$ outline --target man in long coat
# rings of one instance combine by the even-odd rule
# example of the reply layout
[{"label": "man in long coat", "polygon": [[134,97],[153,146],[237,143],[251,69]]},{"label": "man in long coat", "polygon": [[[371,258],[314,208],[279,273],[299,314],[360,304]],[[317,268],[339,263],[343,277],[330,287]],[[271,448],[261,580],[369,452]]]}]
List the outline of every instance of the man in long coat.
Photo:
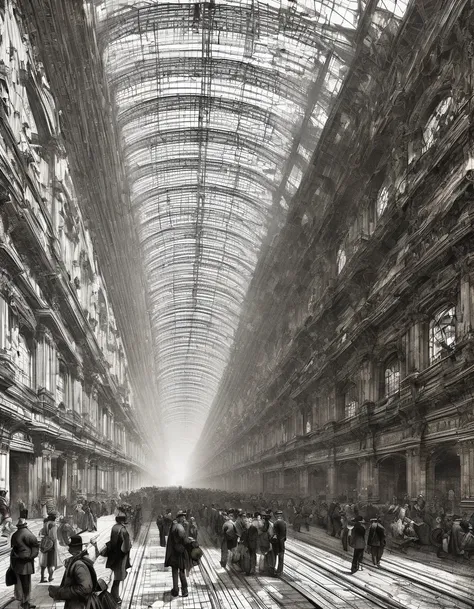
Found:
[{"label": "man in long coat", "polygon": [[222,528],[221,555],[220,565],[224,568],[227,566],[229,551],[232,557],[232,551],[237,545],[237,534],[235,525],[230,516],[224,512],[222,517],[226,518]]},{"label": "man in long coat", "polygon": [[11,565],[12,569],[16,575],[17,581],[15,585],[15,598],[19,601],[22,609],[34,609],[35,605],[30,604],[31,584],[31,576],[34,572],[34,559],[38,556],[39,550],[39,543],[36,537],[28,528],[26,520],[20,519],[17,525],[17,531],[11,536]]},{"label": "man in long coat", "polygon": [[[92,561],[88,556],[87,551],[83,549],[82,537],[74,534],[69,541],[69,551],[72,555],[65,563],[65,571],[60,586],[49,586],[48,589],[49,596],[55,600],[65,601],[65,609],[86,609],[89,599],[93,600],[93,593],[97,587],[97,578]],[[95,603],[90,606],[95,608]]]},{"label": "man in long coat", "polygon": [[179,595],[178,580],[178,574],[181,584],[182,594],[183,598],[188,596],[188,585],[186,575],[186,569],[188,565],[188,559],[186,547],[188,540],[184,527],[185,513],[179,510],[176,515],[176,519],[173,523],[168,537],[165,558],[165,567],[172,567],[173,587],[170,594],[175,597]]},{"label": "man in long coat", "polygon": [[127,576],[127,569],[131,568],[130,557],[131,544],[129,532],[126,527],[126,523],[127,517],[125,513],[119,512],[116,517],[116,524],[112,527],[110,540],[108,550],[106,568],[112,569],[114,581],[111,589],[111,593],[115,601],[119,604],[122,602],[119,594],[120,586],[120,582],[125,580]]},{"label": "man in long coat", "polygon": [[351,521],[352,526],[351,535],[351,545],[354,550],[351,571],[351,575],[362,568],[362,564],[365,545],[365,529],[362,516],[358,516]]},{"label": "man in long coat", "polygon": [[367,545],[371,547],[372,560],[374,565],[380,567],[380,563],[383,553],[386,541],[385,536],[385,529],[381,523],[379,518],[372,518],[368,533]]},{"label": "man in long coat", "polygon": [[171,510],[167,510],[165,515],[163,519],[163,535],[165,539],[165,545],[173,523],[172,513],[171,515]]},{"label": "man in long coat", "polygon": [[287,532],[287,527],[286,523],[283,519],[283,513],[280,509],[274,513],[277,519],[273,525],[273,536],[271,540],[275,561],[278,559],[276,570],[276,575],[281,575],[283,571],[286,536]]}]

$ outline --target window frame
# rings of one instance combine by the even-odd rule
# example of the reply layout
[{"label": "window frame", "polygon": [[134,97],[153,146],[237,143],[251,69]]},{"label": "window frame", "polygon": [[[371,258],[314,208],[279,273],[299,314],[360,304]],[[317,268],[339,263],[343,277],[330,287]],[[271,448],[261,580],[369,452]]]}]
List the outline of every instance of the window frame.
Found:
[{"label": "window frame", "polygon": [[[401,364],[400,359],[397,354],[393,353],[385,360],[383,368],[383,392],[384,398],[389,398],[394,396],[400,391],[401,375]],[[393,370],[392,366],[395,362],[397,364],[398,370]],[[388,377],[388,373],[392,367],[393,374]],[[391,388],[393,384],[393,389]]]},{"label": "window frame", "polygon": [[[442,359],[444,349],[452,350],[456,345],[457,321],[456,306],[452,304],[448,304],[443,307],[438,309],[432,316],[428,325],[428,359],[430,365]],[[449,312],[452,311],[450,328],[452,328],[452,336],[446,336],[445,347],[438,338],[434,336],[435,332],[435,328],[441,321],[442,317],[446,317]],[[445,325],[443,329],[438,326],[438,333],[443,333],[448,325]],[[435,341],[438,343],[435,349]]]}]

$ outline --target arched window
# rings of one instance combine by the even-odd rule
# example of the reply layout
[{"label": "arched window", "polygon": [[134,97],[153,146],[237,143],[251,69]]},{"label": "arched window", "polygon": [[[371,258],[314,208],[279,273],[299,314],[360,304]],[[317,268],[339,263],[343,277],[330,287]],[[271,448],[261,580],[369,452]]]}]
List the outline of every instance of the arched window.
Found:
[{"label": "arched window", "polygon": [[376,204],[376,215],[377,219],[381,217],[387,207],[389,199],[389,192],[387,186],[382,186],[377,195]]},{"label": "arched window", "polygon": [[439,135],[442,128],[449,121],[449,115],[453,102],[452,96],[449,96],[440,101],[423,128],[422,145],[422,152],[424,153],[432,147]]},{"label": "arched window", "polygon": [[448,351],[454,347],[456,338],[456,312],[455,307],[451,306],[443,309],[436,314],[430,322],[429,335],[429,351],[430,363],[441,357],[444,351]]},{"label": "arched window", "polygon": [[344,418],[351,418],[356,416],[359,404],[358,397],[356,393],[356,387],[352,384],[346,391],[344,395]]},{"label": "arched window", "polygon": [[389,397],[399,391],[400,385],[400,364],[398,358],[395,356],[390,357],[385,364],[384,373],[384,391],[385,397]]},{"label": "arched window", "polygon": [[337,270],[338,275],[343,269],[347,261],[346,254],[344,247],[341,245],[338,250],[336,258]]}]

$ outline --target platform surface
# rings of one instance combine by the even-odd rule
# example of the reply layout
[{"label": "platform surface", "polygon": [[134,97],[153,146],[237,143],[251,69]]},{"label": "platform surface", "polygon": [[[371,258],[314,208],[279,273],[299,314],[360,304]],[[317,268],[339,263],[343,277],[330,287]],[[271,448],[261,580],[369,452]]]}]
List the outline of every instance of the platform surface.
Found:
[{"label": "platform surface", "polygon": [[[189,597],[171,597],[172,578],[170,569],[164,567],[165,548],[160,547],[157,526],[152,523],[143,526],[131,552],[132,567],[122,589],[122,609],[155,609],[164,608],[187,609],[308,609],[315,607],[326,609],[371,609],[386,600],[387,606],[402,609],[470,609],[474,606],[474,590],[471,565],[458,565],[454,572],[450,569],[444,570],[432,564],[423,565],[404,556],[394,556],[387,553],[385,557],[386,567],[379,570],[369,567],[353,576],[349,575],[350,553],[343,553],[336,540],[327,537],[324,531],[312,528],[309,534],[305,532],[288,541],[284,577],[245,576],[237,566],[224,569],[220,566],[220,552],[204,534],[201,541],[204,551],[201,567],[192,568],[189,577]],[[53,601],[48,595],[48,584],[39,584],[40,575],[38,567],[32,579],[32,600],[39,609],[62,609],[65,603]],[[109,539],[110,531],[115,521],[113,515],[98,519],[98,533],[87,533],[82,536],[88,542],[92,536],[99,536],[99,547]],[[13,588],[8,588],[0,581],[0,609],[16,609],[20,605],[13,598]],[[111,571],[105,568],[106,558],[97,557],[93,547],[89,546],[98,576],[111,581]],[[4,552],[0,556],[1,567],[4,574],[9,562],[8,553]],[[30,529],[37,534],[42,525],[42,521],[30,521]],[[64,571],[63,566],[55,572],[54,584],[59,585]],[[61,557],[64,561],[69,555],[66,548],[60,548]],[[468,602],[456,602],[456,593]],[[445,593],[451,591],[451,597]]]}]

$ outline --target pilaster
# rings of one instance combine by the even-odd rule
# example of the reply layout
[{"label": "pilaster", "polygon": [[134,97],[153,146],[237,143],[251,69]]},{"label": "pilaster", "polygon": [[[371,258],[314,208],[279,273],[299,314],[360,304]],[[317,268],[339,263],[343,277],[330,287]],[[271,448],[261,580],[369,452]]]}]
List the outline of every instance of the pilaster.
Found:
[{"label": "pilaster", "polygon": [[426,456],[419,446],[414,448],[407,449],[406,453],[407,493],[409,498],[415,498],[420,494],[426,497],[427,481],[427,460]]}]

